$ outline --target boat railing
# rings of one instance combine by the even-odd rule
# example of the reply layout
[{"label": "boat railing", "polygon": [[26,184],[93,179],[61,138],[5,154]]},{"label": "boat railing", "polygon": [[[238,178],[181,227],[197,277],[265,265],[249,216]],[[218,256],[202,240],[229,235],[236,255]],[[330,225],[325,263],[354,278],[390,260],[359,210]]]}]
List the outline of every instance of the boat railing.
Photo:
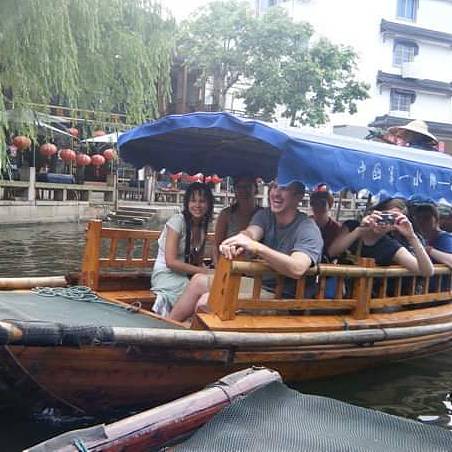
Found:
[{"label": "boat railing", "polygon": [[[134,277],[143,277],[150,282],[150,272],[154,264],[157,251],[157,241],[161,232],[156,230],[146,230],[126,229],[103,227],[102,220],[91,220],[87,225],[85,245],[80,282],[94,290],[104,289],[105,284],[101,284],[101,276],[111,280],[107,283],[109,288],[121,286],[120,281],[124,276],[130,279]],[[208,241],[213,240],[213,234],[208,234]]]},{"label": "boat railing", "polygon": [[[429,278],[422,277],[399,266],[377,267],[373,259],[360,258],[356,265],[321,264],[308,270],[303,277],[293,281],[295,288],[294,298],[284,298],[285,276],[276,273],[263,261],[227,260],[221,257],[215,270],[209,302],[213,313],[222,320],[231,320],[243,312],[258,312],[267,311],[279,313],[311,311],[324,313],[345,312],[350,314],[356,319],[365,319],[374,311],[383,310],[389,307],[399,308],[430,303],[439,303],[451,300],[452,270],[445,265],[435,265],[434,275]],[[95,290],[145,289],[150,290],[150,272],[154,264],[160,231],[125,229],[103,227],[101,220],[91,220],[88,225],[80,282]],[[269,273],[277,280],[272,294],[265,290],[264,279]],[[244,295],[240,290],[246,276],[252,288],[251,295]],[[213,234],[209,234],[209,241],[213,240]]]},{"label": "boat railing", "polygon": [[[283,298],[285,279],[282,275],[275,273],[267,264],[258,261],[228,260],[220,258],[215,274],[209,300],[210,309],[223,321],[232,320],[241,313],[260,312],[280,313],[310,311],[325,313],[348,312],[356,319],[367,319],[371,312],[390,307],[400,308],[406,306],[450,301],[452,272],[446,265],[435,265],[435,272],[433,278],[423,278],[399,266],[377,267],[373,259],[361,258],[357,265],[344,265],[322,264],[308,270],[304,276],[295,281],[295,296],[291,299]],[[271,275],[276,278],[276,285],[270,297],[268,291],[263,292],[263,275]],[[252,296],[241,296],[241,285],[244,277],[252,278]]]}]

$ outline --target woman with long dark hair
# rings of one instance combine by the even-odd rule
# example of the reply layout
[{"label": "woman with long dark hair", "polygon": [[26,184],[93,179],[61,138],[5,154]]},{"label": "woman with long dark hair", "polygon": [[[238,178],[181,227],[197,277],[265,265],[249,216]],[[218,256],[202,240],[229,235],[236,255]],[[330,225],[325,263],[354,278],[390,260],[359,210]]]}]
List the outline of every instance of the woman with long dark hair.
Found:
[{"label": "woman with long dark hair", "polygon": [[158,242],[159,247],[157,257],[152,274],[152,290],[156,295],[156,301],[153,307],[153,311],[163,316],[167,316],[180,295],[184,290],[189,280],[189,276],[199,273],[207,273],[208,269],[202,265],[208,228],[213,214],[213,198],[210,188],[205,184],[196,182],[190,185],[185,192],[184,199],[183,211],[170,217],[160,235]]},{"label": "woman with long dark hair", "polygon": [[245,175],[234,178],[234,182],[235,201],[231,206],[227,207],[221,211],[216,222],[215,231],[215,245],[213,248],[213,253],[214,263],[217,263],[219,251],[219,245],[227,238],[237,234],[242,230],[246,229],[249,224],[251,219],[258,209],[255,197],[257,193],[257,186],[255,178]]}]

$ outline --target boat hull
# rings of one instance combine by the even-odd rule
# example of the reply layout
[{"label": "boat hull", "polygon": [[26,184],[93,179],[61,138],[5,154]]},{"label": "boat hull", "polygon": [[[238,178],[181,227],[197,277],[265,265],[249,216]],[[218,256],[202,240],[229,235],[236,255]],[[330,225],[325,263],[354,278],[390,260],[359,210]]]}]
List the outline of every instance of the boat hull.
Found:
[{"label": "boat hull", "polygon": [[318,379],[355,371],[393,361],[417,357],[452,348],[452,332],[401,340],[385,341],[357,346],[351,345],[307,346],[272,349],[256,348],[247,350],[213,349],[198,350],[179,348],[158,349],[150,347],[126,346],[49,347],[23,346],[5,346],[0,349],[1,361],[1,388],[8,393],[16,408],[32,410],[55,407],[68,411],[91,414],[98,414],[116,409],[148,407],[169,401],[197,390],[228,373],[247,368],[251,365],[265,366],[277,370],[287,382],[292,383],[310,379]]}]

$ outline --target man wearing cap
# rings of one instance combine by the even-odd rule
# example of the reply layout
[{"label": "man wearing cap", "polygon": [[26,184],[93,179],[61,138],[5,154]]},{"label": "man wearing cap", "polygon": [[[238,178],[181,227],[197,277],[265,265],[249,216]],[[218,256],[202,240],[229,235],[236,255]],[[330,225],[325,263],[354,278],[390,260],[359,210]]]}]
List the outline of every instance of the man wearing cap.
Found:
[{"label": "man wearing cap", "polygon": [[310,203],[313,215],[313,218],[320,230],[324,243],[324,255],[327,256],[327,250],[334,240],[341,232],[341,225],[329,215],[334,202],[333,196],[325,184],[320,184],[315,188],[310,197]]},{"label": "man wearing cap", "polygon": [[[228,259],[232,259],[247,251],[266,261],[273,269],[287,277],[284,285],[283,296],[289,298],[294,296],[296,281],[313,265],[320,261],[323,243],[320,231],[315,222],[306,215],[298,210],[298,206],[303,198],[305,191],[304,185],[298,182],[286,186],[272,185],[269,192],[270,207],[259,210],[253,217],[249,226],[238,234],[223,241],[219,248],[220,252]],[[193,315],[197,306],[204,306],[207,300],[209,284],[204,275],[194,275],[186,291],[179,299],[170,315],[173,320],[184,321]],[[263,279],[263,287],[271,290],[275,285],[275,278]]]}]

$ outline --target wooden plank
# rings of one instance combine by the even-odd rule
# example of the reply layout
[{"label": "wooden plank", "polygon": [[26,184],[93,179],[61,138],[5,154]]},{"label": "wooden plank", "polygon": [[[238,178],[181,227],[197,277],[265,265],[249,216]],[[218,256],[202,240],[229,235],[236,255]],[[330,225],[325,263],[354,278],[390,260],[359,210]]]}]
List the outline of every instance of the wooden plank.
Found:
[{"label": "wooden plank", "polygon": [[260,297],[262,286],[262,277],[263,276],[259,275],[254,278],[253,287],[253,291],[252,298],[255,299],[261,298]]},{"label": "wooden plank", "polygon": [[275,293],[275,299],[279,299],[282,298],[284,288],[284,284],[285,278],[284,276],[278,274],[276,277],[276,285],[274,293]]},{"label": "wooden plank", "polygon": [[241,276],[237,274],[231,274],[231,261],[220,256],[215,273],[208,301],[211,310],[222,320],[230,320],[235,317],[236,307],[240,286]]},{"label": "wooden plank", "polygon": [[196,316],[200,325],[205,329],[220,331],[277,332],[307,332],[332,331],[350,329],[361,329],[412,326],[447,322],[452,320],[452,313],[451,304],[441,306],[418,309],[411,311],[402,310],[397,312],[383,313],[370,313],[368,319],[355,319],[353,315],[299,315],[295,316],[281,315],[258,315],[238,313],[233,320],[223,321],[213,314],[199,313]]},{"label": "wooden plank", "polygon": [[[370,312],[370,303],[373,279],[366,276],[363,276],[356,279],[354,284],[353,291],[353,297],[357,299],[356,306],[354,312],[354,317],[357,319],[364,319],[368,317]],[[375,261],[372,259],[364,258],[360,258],[358,264],[363,267],[370,268],[375,266]]]},{"label": "wooden plank", "polygon": [[342,300],[344,295],[345,283],[345,278],[341,277],[338,277],[337,280],[336,286],[335,299],[340,300]]},{"label": "wooden plank", "polygon": [[256,299],[239,299],[237,306],[238,309],[253,310],[295,310],[318,309],[329,309],[334,310],[343,309],[352,310],[356,305],[356,300],[348,299],[339,301],[330,299],[305,299],[301,300],[293,299],[268,300]]},{"label": "wooden plank", "polygon": [[117,246],[118,240],[117,238],[113,238],[110,242],[110,246],[109,250],[108,259],[109,260],[111,261],[115,259],[117,251]]},{"label": "wooden plank", "polygon": [[131,239],[141,239],[158,240],[159,234],[160,236],[160,231],[148,230],[142,230],[122,229],[106,228],[102,228],[102,238]]},{"label": "wooden plank", "polygon": [[394,292],[396,297],[400,297],[401,296],[402,284],[402,278],[400,277],[396,277],[398,278],[395,278],[394,288]]},{"label": "wooden plank", "polygon": [[349,346],[345,345],[337,347],[308,347],[297,350],[280,350],[277,355],[274,351],[267,351],[237,352],[234,361],[237,362],[244,362],[254,360],[261,362],[267,362],[272,359],[275,362],[302,362],[307,360],[312,361],[330,361],[335,359],[358,358],[366,358],[393,355],[401,355],[425,349],[437,344],[443,344],[451,340],[452,334],[450,333],[443,334],[420,337],[414,340],[394,341],[389,341],[386,343],[380,343],[376,342],[370,347]]},{"label": "wooden plank", "polygon": [[319,289],[316,295],[316,298],[319,300],[324,299],[325,297],[326,277],[322,276],[321,276],[320,278]]},{"label": "wooden plank", "polygon": [[389,278],[383,278],[383,279],[381,282],[379,290],[379,297],[381,298],[385,298],[387,293],[388,279]]},{"label": "wooden plank", "polygon": [[136,258],[128,260],[124,258],[117,258],[113,260],[109,260],[108,258],[101,258],[97,261],[99,261],[100,268],[104,269],[107,268],[116,268],[120,269],[129,268],[144,268],[149,267],[154,260],[145,261],[141,258]]},{"label": "wooden plank", "polygon": [[[126,260],[128,263],[132,262],[133,253],[135,244],[135,240],[129,237],[127,240],[126,259]],[[139,258],[139,260],[143,260],[141,259]]]},{"label": "wooden plank", "polygon": [[303,277],[304,278],[300,278],[297,280],[295,297],[296,299],[300,299],[304,297],[305,287],[306,283],[306,279]]},{"label": "wooden plank", "polygon": [[[395,277],[412,276],[414,273],[400,266],[383,266],[365,267],[362,265],[348,265],[326,264],[320,264],[319,268],[321,276],[332,276],[355,277],[367,276],[368,277]],[[234,260],[231,271],[234,273],[247,274],[253,275],[267,273],[275,273],[268,264],[258,260],[250,261]],[[435,273],[440,274],[451,274],[452,270],[446,266],[441,264],[434,265]],[[311,268],[306,271],[305,275],[309,276],[318,274],[317,268]]]},{"label": "wooden plank", "polygon": [[99,220],[91,220],[88,224],[86,235],[86,242],[82,264],[81,279],[81,284],[85,285],[96,291],[98,289],[99,277],[100,264],[99,259],[100,253],[102,222]]},{"label": "wooden plank", "polygon": [[410,295],[395,297],[377,298],[372,300],[371,304],[371,308],[379,308],[391,306],[400,306],[423,303],[431,303],[451,300],[452,296],[449,292],[443,292],[441,293],[432,293],[416,295]]},{"label": "wooden plank", "polygon": [[343,317],[339,316],[327,316],[323,315],[309,316],[297,316],[285,315],[275,316],[255,315],[237,314],[234,319],[223,321],[217,316],[213,314],[197,313],[197,317],[203,322],[207,329],[219,331],[237,331],[260,332],[296,332],[309,331],[313,332],[320,331],[335,331],[344,329],[344,324]]},{"label": "wooden plank", "polygon": [[144,239],[143,244],[142,257],[143,261],[148,261],[149,259],[150,244],[150,240],[148,239]]}]

